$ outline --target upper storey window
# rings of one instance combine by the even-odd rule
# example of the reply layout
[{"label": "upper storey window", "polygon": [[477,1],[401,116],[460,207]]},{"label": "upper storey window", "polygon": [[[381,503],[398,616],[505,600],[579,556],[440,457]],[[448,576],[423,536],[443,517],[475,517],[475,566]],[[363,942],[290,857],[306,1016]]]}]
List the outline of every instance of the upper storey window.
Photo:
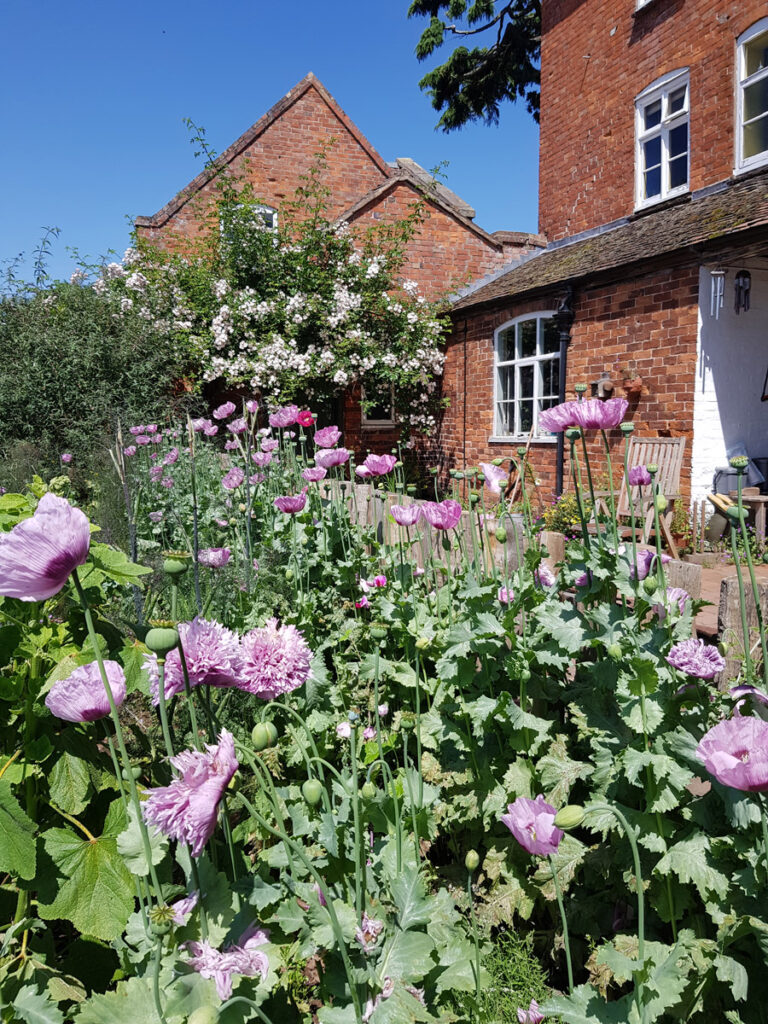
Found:
[{"label": "upper storey window", "polygon": [[687,70],[670,72],[646,88],[636,100],[636,207],[641,208],[688,191],[689,187],[689,82]]},{"label": "upper storey window", "polygon": [[739,80],[738,97],[737,170],[745,170],[768,163],[768,18],[763,18],[738,39],[738,70]]}]

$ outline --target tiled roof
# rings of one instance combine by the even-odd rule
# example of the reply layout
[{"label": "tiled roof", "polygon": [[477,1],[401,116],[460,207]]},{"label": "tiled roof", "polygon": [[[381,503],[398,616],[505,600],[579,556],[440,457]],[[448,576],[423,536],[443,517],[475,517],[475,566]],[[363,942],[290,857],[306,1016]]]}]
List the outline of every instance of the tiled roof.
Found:
[{"label": "tiled roof", "polygon": [[459,296],[451,309],[462,310],[478,305],[515,297],[556,284],[575,281],[620,267],[661,257],[689,247],[714,248],[729,236],[768,224],[768,173],[764,173],[734,180],[717,189],[703,190],[698,196],[645,213],[600,233],[566,243],[556,243],[523,259],[507,270],[497,274],[486,283],[478,282]]}]

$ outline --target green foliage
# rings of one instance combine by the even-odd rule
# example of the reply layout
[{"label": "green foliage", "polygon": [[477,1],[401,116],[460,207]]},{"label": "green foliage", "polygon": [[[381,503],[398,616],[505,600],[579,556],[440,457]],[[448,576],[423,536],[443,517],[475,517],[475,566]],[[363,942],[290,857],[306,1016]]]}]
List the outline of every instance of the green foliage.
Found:
[{"label": "green foliage", "polygon": [[541,0],[411,0],[408,17],[421,16],[431,18],[416,47],[418,60],[426,60],[446,42],[446,38],[473,41],[478,36],[488,45],[467,47],[458,44],[446,61],[426,74],[418,85],[430,95],[433,109],[443,111],[437,126],[448,132],[478,119],[490,125],[498,122],[501,103],[505,100],[524,100],[529,113],[538,121],[539,113],[539,59],[541,24]]}]

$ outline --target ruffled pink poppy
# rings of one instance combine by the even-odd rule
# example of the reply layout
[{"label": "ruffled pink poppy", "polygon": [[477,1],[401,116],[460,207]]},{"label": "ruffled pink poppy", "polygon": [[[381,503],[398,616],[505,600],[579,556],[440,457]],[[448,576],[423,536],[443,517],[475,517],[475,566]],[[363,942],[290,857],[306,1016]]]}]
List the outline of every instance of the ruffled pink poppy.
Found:
[{"label": "ruffled pink poppy", "polygon": [[485,482],[491,492],[496,495],[500,495],[502,487],[506,482],[508,475],[506,470],[502,467],[498,467],[492,464],[484,463],[480,462],[480,467],[483,471]]},{"label": "ruffled pink poppy", "polygon": [[452,499],[446,499],[441,502],[424,502],[421,507],[423,516],[436,530],[449,530],[455,527],[461,519],[462,509],[460,503]]},{"label": "ruffled pink poppy", "polygon": [[215,409],[212,414],[214,419],[221,420],[225,419],[235,412],[236,407],[234,403],[230,401],[227,401]]},{"label": "ruffled pink poppy", "polygon": [[373,454],[369,454],[364,461],[363,466],[369,471],[369,475],[376,476],[381,476],[389,474],[394,468],[397,461],[396,457],[390,454],[377,455]]},{"label": "ruffled pink poppy", "polygon": [[[111,711],[108,697],[97,662],[93,662],[76,668],[69,676],[54,683],[45,698],[45,704],[56,717],[69,722],[90,722],[106,717]],[[119,707],[124,702],[126,695],[126,684],[124,672],[121,665],[115,661],[105,660],[104,668],[115,705]]]},{"label": "ruffled pink poppy", "polygon": [[304,469],[301,474],[303,479],[309,482],[318,482],[327,476],[327,470],[319,466],[314,467],[309,467]]},{"label": "ruffled pink poppy", "polygon": [[748,792],[768,792],[768,723],[758,718],[736,716],[731,719],[720,722],[706,733],[697,747],[696,754],[713,776],[722,784],[735,789]]},{"label": "ruffled pink poppy", "polygon": [[315,462],[317,466],[327,469],[344,464],[349,460],[351,453],[345,448],[337,448],[332,449],[325,449],[315,452]]},{"label": "ruffled pink poppy", "polygon": [[287,514],[295,514],[303,510],[306,504],[307,496],[306,497],[307,488],[305,487],[300,494],[294,495],[282,496],[274,499],[274,506],[279,510]]},{"label": "ruffled pink poppy", "polygon": [[331,448],[341,439],[341,432],[338,427],[334,425],[330,425],[319,430],[316,430],[314,434],[314,443],[317,448]]},{"label": "ruffled pink poppy", "polygon": [[271,427],[284,429],[296,423],[299,415],[299,408],[292,404],[281,408],[270,414],[268,419]]},{"label": "ruffled pink poppy", "polygon": [[408,506],[393,505],[390,510],[392,517],[398,525],[409,527],[414,526],[422,516],[421,506],[415,503]]}]

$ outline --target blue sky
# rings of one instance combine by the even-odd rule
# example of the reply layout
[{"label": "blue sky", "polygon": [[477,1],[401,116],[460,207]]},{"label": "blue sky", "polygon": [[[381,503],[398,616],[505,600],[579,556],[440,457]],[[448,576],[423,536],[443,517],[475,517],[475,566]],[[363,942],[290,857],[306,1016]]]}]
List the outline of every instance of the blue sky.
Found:
[{"label": "blue sky", "polygon": [[126,248],[133,216],[153,214],[201,169],[182,119],[188,117],[205,127],[210,145],[220,153],[311,69],[386,160],[407,155],[429,169],[447,160],[446,183],[477,209],[476,223],[487,229],[537,231],[538,130],[522,106],[505,105],[499,127],[473,126],[449,135],[434,130],[438,115],[416,83],[431,64],[419,64],[413,52],[424,20],[406,18],[408,0],[297,0],[282,4],[264,0],[135,0],[128,4],[89,0],[4,0],[0,7],[3,58],[0,62],[0,118],[4,155],[0,171],[0,260],[34,250],[45,226],[62,228],[48,266],[54,277],[68,276],[77,263],[67,247],[94,258]]}]

